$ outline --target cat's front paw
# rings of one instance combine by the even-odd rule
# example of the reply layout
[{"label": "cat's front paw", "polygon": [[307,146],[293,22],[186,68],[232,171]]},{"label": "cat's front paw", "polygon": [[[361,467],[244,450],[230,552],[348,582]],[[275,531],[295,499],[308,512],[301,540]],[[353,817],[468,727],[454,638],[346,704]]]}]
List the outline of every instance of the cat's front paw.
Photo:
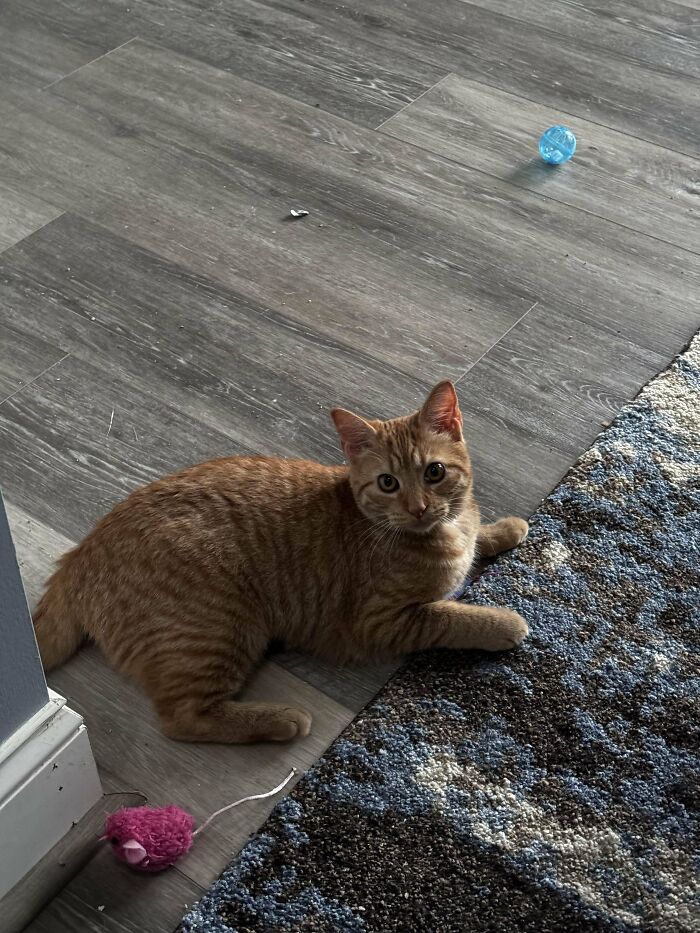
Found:
[{"label": "cat's front paw", "polygon": [[482,556],[493,557],[505,551],[513,549],[525,540],[529,531],[528,523],[519,517],[510,516],[499,520],[492,524],[482,525],[477,538],[477,547]]},{"label": "cat's front paw", "polygon": [[496,524],[499,530],[501,539],[502,549],[507,550],[517,547],[520,544],[527,538],[529,531],[529,527],[528,522],[518,517],[512,516],[500,520]]},{"label": "cat's front paw", "polygon": [[529,630],[527,623],[518,613],[508,609],[499,609],[488,629],[484,634],[482,649],[489,651],[496,651],[509,650],[518,646],[527,637]]}]

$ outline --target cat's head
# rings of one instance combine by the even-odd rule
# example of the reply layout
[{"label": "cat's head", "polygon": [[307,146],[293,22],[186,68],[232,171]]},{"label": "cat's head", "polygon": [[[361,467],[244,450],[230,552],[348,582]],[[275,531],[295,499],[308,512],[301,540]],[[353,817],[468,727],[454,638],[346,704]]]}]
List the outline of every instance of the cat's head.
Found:
[{"label": "cat's head", "polygon": [[331,413],[349,466],[350,481],[358,507],[370,519],[415,533],[427,533],[441,522],[449,522],[462,512],[471,495],[472,477],[469,457],[462,433],[462,418],[454,386],[449,382],[442,382],[434,388],[419,411],[411,415],[386,421],[370,421],[343,409],[333,409]]}]

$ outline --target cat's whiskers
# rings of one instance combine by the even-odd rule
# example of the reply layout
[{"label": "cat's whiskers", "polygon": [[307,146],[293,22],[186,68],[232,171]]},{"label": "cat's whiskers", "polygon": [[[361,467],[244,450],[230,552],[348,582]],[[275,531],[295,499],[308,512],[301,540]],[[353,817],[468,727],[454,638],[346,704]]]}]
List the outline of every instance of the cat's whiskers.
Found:
[{"label": "cat's whiskers", "polygon": [[356,542],[356,546],[358,549],[369,541],[378,533],[389,524],[386,518],[379,521],[371,521],[367,528],[364,529],[359,536]]},{"label": "cat's whiskers", "polygon": [[463,491],[460,487],[447,498],[447,511],[445,516],[440,519],[440,524],[451,524],[456,522],[459,517],[461,510],[453,514],[453,506],[463,499]]},{"label": "cat's whiskers", "polygon": [[388,550],[387,555],[390,558],[397,543],[402,533],[402,528],[399,526],[395,526],[394,534],[390,542]]},{"label": "cat's whiskers", "polygon": [[[369,570],[371,586],[374,587],[373,570],[373,559],[376,552],[382,543],[386,541],[391,534],[395,527],[394,523],[389,519],[385,519],[380,526],[378,536],[371,549],[368,558],[368,570]],[[388,557],[388,552],[383,556]]]},{"label": "cat's whiskers", "polygon": [[389,526],[390,522],[388,518],[385,518],[378,522],[372,522],[368,528],[362,533],[357,542],[357,546],[358,548],[367,543],[378,532]]}]

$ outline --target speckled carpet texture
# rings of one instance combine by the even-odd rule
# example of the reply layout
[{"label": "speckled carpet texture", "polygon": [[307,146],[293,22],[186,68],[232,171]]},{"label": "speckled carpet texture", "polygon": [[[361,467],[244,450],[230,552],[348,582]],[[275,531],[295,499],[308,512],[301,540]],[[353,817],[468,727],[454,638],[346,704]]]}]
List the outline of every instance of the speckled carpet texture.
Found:
[{"label": "speckled carpet texture", "polygon": [[578,462],[533,518],[531,534],[524,546],[500,560],[469,592],[473,602],[511,605],[531,622],[531,637],[518,652],[497,657],[471,653],[433,653],[412,660],[331,747],[180,926],[183,933],[266,931],[453,931],[457,933],[563,933],[567,931],[699,931],[697,811],[700,777],[698,625],[700,602],[700,336],[644,390]]}]

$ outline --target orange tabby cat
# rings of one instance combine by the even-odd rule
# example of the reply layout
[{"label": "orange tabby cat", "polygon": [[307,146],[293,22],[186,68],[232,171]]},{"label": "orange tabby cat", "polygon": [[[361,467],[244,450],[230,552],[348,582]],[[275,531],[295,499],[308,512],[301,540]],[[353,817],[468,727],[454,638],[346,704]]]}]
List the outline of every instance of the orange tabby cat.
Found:
[{"label": "orange tabby cat", "polygon": [[245,703],[232,700],[274,639],[338,662],[359,661],[437,647],[500,650],[515,647],[528,634],[524,620],[511,610],[466,605],[442,599],[462,583],[478,550],[491,555],[515,546],[527,536],[527,523],[515,517],[482,526],[472,494],[472,476],[455,389],[450,382],[438,384],[418,413],[387,421],[368,421],[339,408],[331,412],[349,466],[331,467],[310,462],[259,457],[233,457],[206,462],[150,484],[116,506],[78,546],[61,559],[33,619],[44,664],[49,669],[65,661],[87,637],[95,640],[115,666],[136,680],[152,699],[166,735],[179,740],[226,742],[285,740],[308,734],[312,719],[306,711],[267,703]]}]

